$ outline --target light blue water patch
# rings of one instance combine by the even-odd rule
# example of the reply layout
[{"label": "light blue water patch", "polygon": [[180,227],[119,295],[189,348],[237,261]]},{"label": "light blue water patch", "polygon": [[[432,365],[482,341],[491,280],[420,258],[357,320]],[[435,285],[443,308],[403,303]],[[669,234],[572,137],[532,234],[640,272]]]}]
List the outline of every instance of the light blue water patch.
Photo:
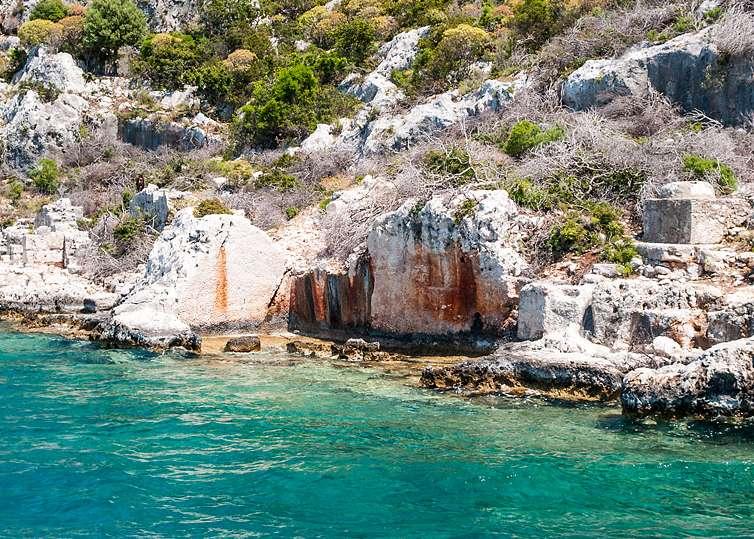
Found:
[{"label": "light blue water patch", "polygon": [[596,406],[555,406],[540,402],[492,398],[470,401],[413,388],[378,371],[338,368],[325,363],[292,361],[284,354],[258,354],[255,361],[157,356],[142,352],[105,350],[56,337],[0,333],[0,536],[29,536],[412,537],[621,537],[754,536],[754,426],[687,423],[644,426],[623,422],[616,408]]}]

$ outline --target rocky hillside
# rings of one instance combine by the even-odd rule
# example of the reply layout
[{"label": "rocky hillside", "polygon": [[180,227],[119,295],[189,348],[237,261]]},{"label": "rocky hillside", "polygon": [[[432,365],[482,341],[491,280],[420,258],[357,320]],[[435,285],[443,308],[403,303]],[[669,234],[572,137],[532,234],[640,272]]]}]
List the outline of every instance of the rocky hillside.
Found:
[{"label": "rocky hillside", "polygon": [[495,391],[532,390],[622,400],[630,413],[749,412],[748,371],[722,389],[738,404],[709,405],[710,377],[697,384],[701,404],[690,405],[684,393],[661,405],[647,396],[671,379],[697,378],[707,356],[741,374],[740,351],[709,352],[751,335],[754,154],[754,7],[747,2],[635,2],[536,0],[453,2],[442,0],[288,0],[92,1],[87,5],[35,0],[0,3],[0,302],[3,312],[44,315],[43,323],[73,320],[109,343],[199,349],[202,334],[286,330],[338,340],[361,337],[415,350],[498,352],[489,359],[423,375],[425,386]]}]

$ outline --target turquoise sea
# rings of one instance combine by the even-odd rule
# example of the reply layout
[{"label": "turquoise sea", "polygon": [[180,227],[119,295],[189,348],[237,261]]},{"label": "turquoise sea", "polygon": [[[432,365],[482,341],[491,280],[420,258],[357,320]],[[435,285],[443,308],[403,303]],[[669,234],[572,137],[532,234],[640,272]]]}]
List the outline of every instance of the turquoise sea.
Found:
[{"label": "turquoise sea", "polygon": [[621,420],[618,409],[593,405],[560,406],[539,401],[489,398],[472,401],[408,387],[404,380],[379,371],[294,360],[282,353],[225,359],[156,356],[141,352],[109,351],[56,337],[0,332],[0,537],[138,536],[143,537],[613,537],[754,537],[754,425],[720,425],[693,422],[638,425]]}]

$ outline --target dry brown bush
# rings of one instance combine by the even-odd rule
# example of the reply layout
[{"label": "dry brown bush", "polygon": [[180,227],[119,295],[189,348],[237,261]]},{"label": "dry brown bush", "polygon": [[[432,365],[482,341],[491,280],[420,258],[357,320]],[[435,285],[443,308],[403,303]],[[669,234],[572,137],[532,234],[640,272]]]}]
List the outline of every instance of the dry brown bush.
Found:
[{"label": "dry brown bush", "polygon": [[750,6],[742,3],[737,3],[728,7],[718,23],[713,27],[711,35],[713,42],[722,54],[733,57],[743,57],[754,54],[754,14],[750,10]]}]

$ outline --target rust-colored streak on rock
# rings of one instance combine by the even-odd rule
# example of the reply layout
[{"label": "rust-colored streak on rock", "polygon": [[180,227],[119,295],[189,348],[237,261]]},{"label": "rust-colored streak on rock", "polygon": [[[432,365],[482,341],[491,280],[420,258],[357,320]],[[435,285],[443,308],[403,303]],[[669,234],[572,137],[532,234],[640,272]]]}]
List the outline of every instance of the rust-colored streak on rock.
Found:
[{"label": "rust-colored streak on rock", "polygon": [[226,250],[224,246],[221,246],[218,254],[216,274],[215,297],[215,302],[214,304],[215,310],[225,312],[228,307],[228,297],[227,258]]},{"label": "rust-colored streak on rock", "polygon": [[[406,290],[407,303],[406,309],[410,311],[416,308],[429,316],[443,321],[460,324],[458,329],[463,331],[466,322],[472,319],[476,305],[476,278],[471,258],[460,251],[460,247],[455,244],[443,253],[430,252],[418,242],[408,264],[414,269],[410,275],[410,282]],[[412,307],[411,299],[416,301]]]}]

